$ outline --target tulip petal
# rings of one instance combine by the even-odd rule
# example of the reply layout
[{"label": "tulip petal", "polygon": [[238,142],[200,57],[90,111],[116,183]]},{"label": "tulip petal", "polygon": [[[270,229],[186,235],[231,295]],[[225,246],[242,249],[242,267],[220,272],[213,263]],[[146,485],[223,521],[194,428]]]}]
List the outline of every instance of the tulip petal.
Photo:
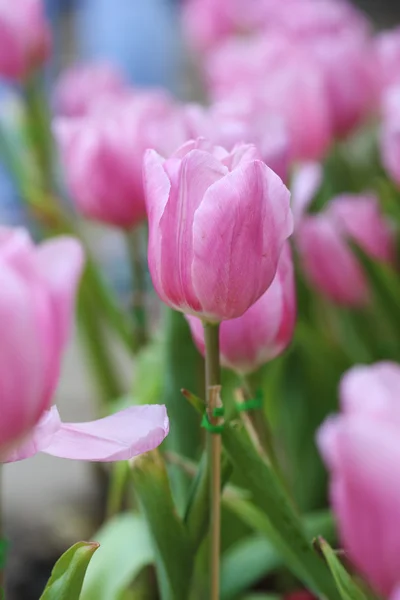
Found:
[{"label": "tulip petal", "polygon": [[78,241],[72,238],[65,237],[46,242],[37,248],[35,259],[39,273],[45,282],[52,298],[53,310],[56,316],[53,326],[57,326],[57,340],[59,344],[65,344],[71,325],[76,289],[83,267],[84,257],[82,247]]},{"label": "tulip petal", "polygon": [[61,428],[61,420],[57,409],[54,405],[50,410],[45,412],[39,422],[35,427],[26,440],[20,445],[7,454],[5,458],[1,462],[7,463],[12,462],[16,462],[33,456],[40,452],[45,450],[50,443],[54,435]]},{"label": "tulip petal", "polygon": [[[223,178],[209,187],[200,206],[195,213],[193,227],[193,250],[192,279],[196,295],[200,300],[203,311],[211,321],[239,317],[267,290],[275,275],[280,253],[284,242],[292,232],[293,224],[289,204],[289,192],[278,176],[261,161],[241,164]],[[218,311],[214,306],[217,297]]]},{"label": "tulip petal", "polygon": [[144,405],[132,407],[105,418],[90,422],[77,424],[69,423],[62,423],[48,445],[42,451],[57,457],[77,460],[100,461],[104,462],[126,460],[155,448],[164,440],[169,430],[169,423],[165,406],[159,405]]}]

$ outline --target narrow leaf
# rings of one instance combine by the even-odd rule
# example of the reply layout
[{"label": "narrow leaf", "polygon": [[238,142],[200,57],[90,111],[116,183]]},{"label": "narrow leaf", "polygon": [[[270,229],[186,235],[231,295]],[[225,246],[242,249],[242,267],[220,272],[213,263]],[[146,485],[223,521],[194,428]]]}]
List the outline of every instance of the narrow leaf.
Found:
[{"label": "narrow leaf", "polygon": [[336,600],[338,595],[328,570],[321,560],[314,552],[299,518],[295,512],[290,500],[269,466],[258,454],[242,425],[237,426],[233,425],[226,425],[222,435],[225,448],[233,464],[245,482],[248,490],[252,493],[254,503],[266,516],[267,529],[266,534],[271,542],[282,556],[289,569],[301,579],[308,587],[332,600]]},{"label": "narrow leaf", "polygon": [[338,588],[342,600],[367,600],[367,597],[341,563],[332,549],[329,545],[323,538],[319,538],[317,544],[324,556]]},{"label": "narrow leaf", "polygon": [[160,453],[156,451],[151,451],[141,456],[133,461],[132,475],[136,493],[139,499],[143,512],[146,517],[153,541],[160,581],[168,583],[170,597],[176,600],[188,600],[194,559],[192,547],[187,531],[176,512],[171,493],[166,469]]},{"label": "narrow leaf", "polygon": [[54,567],[50,578],[40,599],[41,600],[79,600],[86,571],[90,561],[95,551],[99,548],[99,544],[95,542],[79,542],[66,551],[57,562]]}]

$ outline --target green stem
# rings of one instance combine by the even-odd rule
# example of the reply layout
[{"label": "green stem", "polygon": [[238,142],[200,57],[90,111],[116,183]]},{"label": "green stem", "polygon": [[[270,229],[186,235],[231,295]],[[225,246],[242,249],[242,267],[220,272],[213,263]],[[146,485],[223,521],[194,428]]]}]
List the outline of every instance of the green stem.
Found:
[{"label": "green stem", "polygon": [[107,520],[120,512],[123,506],[124,496],[130,472],[128,461],[120,461],[112,465],[111,475],[108,490],[106,513]]},{"label": "green stem", "polygon": [[49,112],[39,75],[37,72],[27,79],[24,86],[25,101],[27,122],[27,134],[35,154],[43,188],[47,192],[54,190],[55,184],[55,180],[53,170],[53,160],[54,154]]},{"label": "green stem", "polygon": [[84,282],[80,290],[78,301],[78,316],[80,328],[89,357],[89,361],[95,377],[103,403],[106,407],[113,400],[121,396],[122,390],[119,383],[118,376],[115,371],[102,327],[102,323],[97,312],[94,299]]},{"label": "green stem", "polygon": [[148,329],[146,309],[146,272],[142,252],[143,232],[141,227],[135,227],[132,231],[127,233],[127,244],[132,273],[132,286],[133,292],[132,297],[133,313],[135,324],[136,341],[139,347],[145,345],[148,339]]},{"label": "green stem", "polygon": [[[219,600],[220,584],[220,541],[221,519],[221,435],[216,433],[207,432],[207,445],[210,473],[210,534],[211,540],[210,563],[210,600]],[[212,324],[204,322],[205,351],[205,376],[208,418],[211,424],[217,425],[219,421],[214,415],[214,409],[218,406],[218,402],[214,387],[220,385],[219,329],[219,325]]]}]

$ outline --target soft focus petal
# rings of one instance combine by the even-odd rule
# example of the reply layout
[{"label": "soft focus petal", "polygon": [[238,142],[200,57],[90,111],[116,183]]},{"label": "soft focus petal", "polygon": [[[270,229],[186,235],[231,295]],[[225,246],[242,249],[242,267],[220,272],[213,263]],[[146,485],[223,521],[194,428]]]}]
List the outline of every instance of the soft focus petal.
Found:
[{"label": "soft focus petal", "polygon": [[400,380],[400,366],[391,362],[380,362],[370,366],[356,366],[346,372],[341,381],[340,390],[340,396],[343,411],[347,414],[362,415],[367,415],[381,419],[393,420],[397,418],[400,426],[400,404],[399,400]]},{"label": "soft focus petal", "polygon": [[65,345],[70,331],[77,286],[82,272],[84,260],[83,248],[79,242],[73,238],[61,237],[44,243],[38,249],[36,255],[36,263],[38,271],[43,278],[51,294],[54,312],[58,314],[55,319],[57,330],[58,342]]},{"label": "soft focus petal", "polygon": [[296,223],[303,217],[321,185],[323,177],[323,170],[320,163],[312,162],[300,164],[293,177],[291,188],[292,193],[291,198],[291,203],[293,215]]},{"label": "soft focus petal", "polygon": [[62,458],[81,460],[108,462],[112,461],[127,460],[155,448],[160,445],[168,433],[169,429],[169,422],[165,406],[159,405],[142,405],[128,408],[115,414],[96,421],[76,424],[70,423],[62,423],[60,427],[51,438],[48,445],[40,450],[46,453]]},{"label": "soft focus petal", "polygon": [[304,273],[315,288],[336,303],[352,306],[364,305],[368,300],[368,291],[362,270],[351,250],[333,223],[324,214],[306,217],[299,223],[296,233],[296,242],[301,258]]}]

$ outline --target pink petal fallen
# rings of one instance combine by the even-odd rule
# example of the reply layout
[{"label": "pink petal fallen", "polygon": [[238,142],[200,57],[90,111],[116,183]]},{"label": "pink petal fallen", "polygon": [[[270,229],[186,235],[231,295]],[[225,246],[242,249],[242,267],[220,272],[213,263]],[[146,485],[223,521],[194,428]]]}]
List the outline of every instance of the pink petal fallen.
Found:
[{"label": "pink petal fallen", "polygon": [[[169,430],[169,422],[165,406],[159,405],[142,405],[128,408],[108,417],[94,421],[83,423],[60,423],[57,409],[47,412],[28,441],[9,456],[4,462],[11,462],[23,459],[33,455],[40,451],[55,456],[68,459],[107,462],[122,460],[127,460],[157,447],[164,440]],[[54,425],[58,417],[58,427]]]}]

